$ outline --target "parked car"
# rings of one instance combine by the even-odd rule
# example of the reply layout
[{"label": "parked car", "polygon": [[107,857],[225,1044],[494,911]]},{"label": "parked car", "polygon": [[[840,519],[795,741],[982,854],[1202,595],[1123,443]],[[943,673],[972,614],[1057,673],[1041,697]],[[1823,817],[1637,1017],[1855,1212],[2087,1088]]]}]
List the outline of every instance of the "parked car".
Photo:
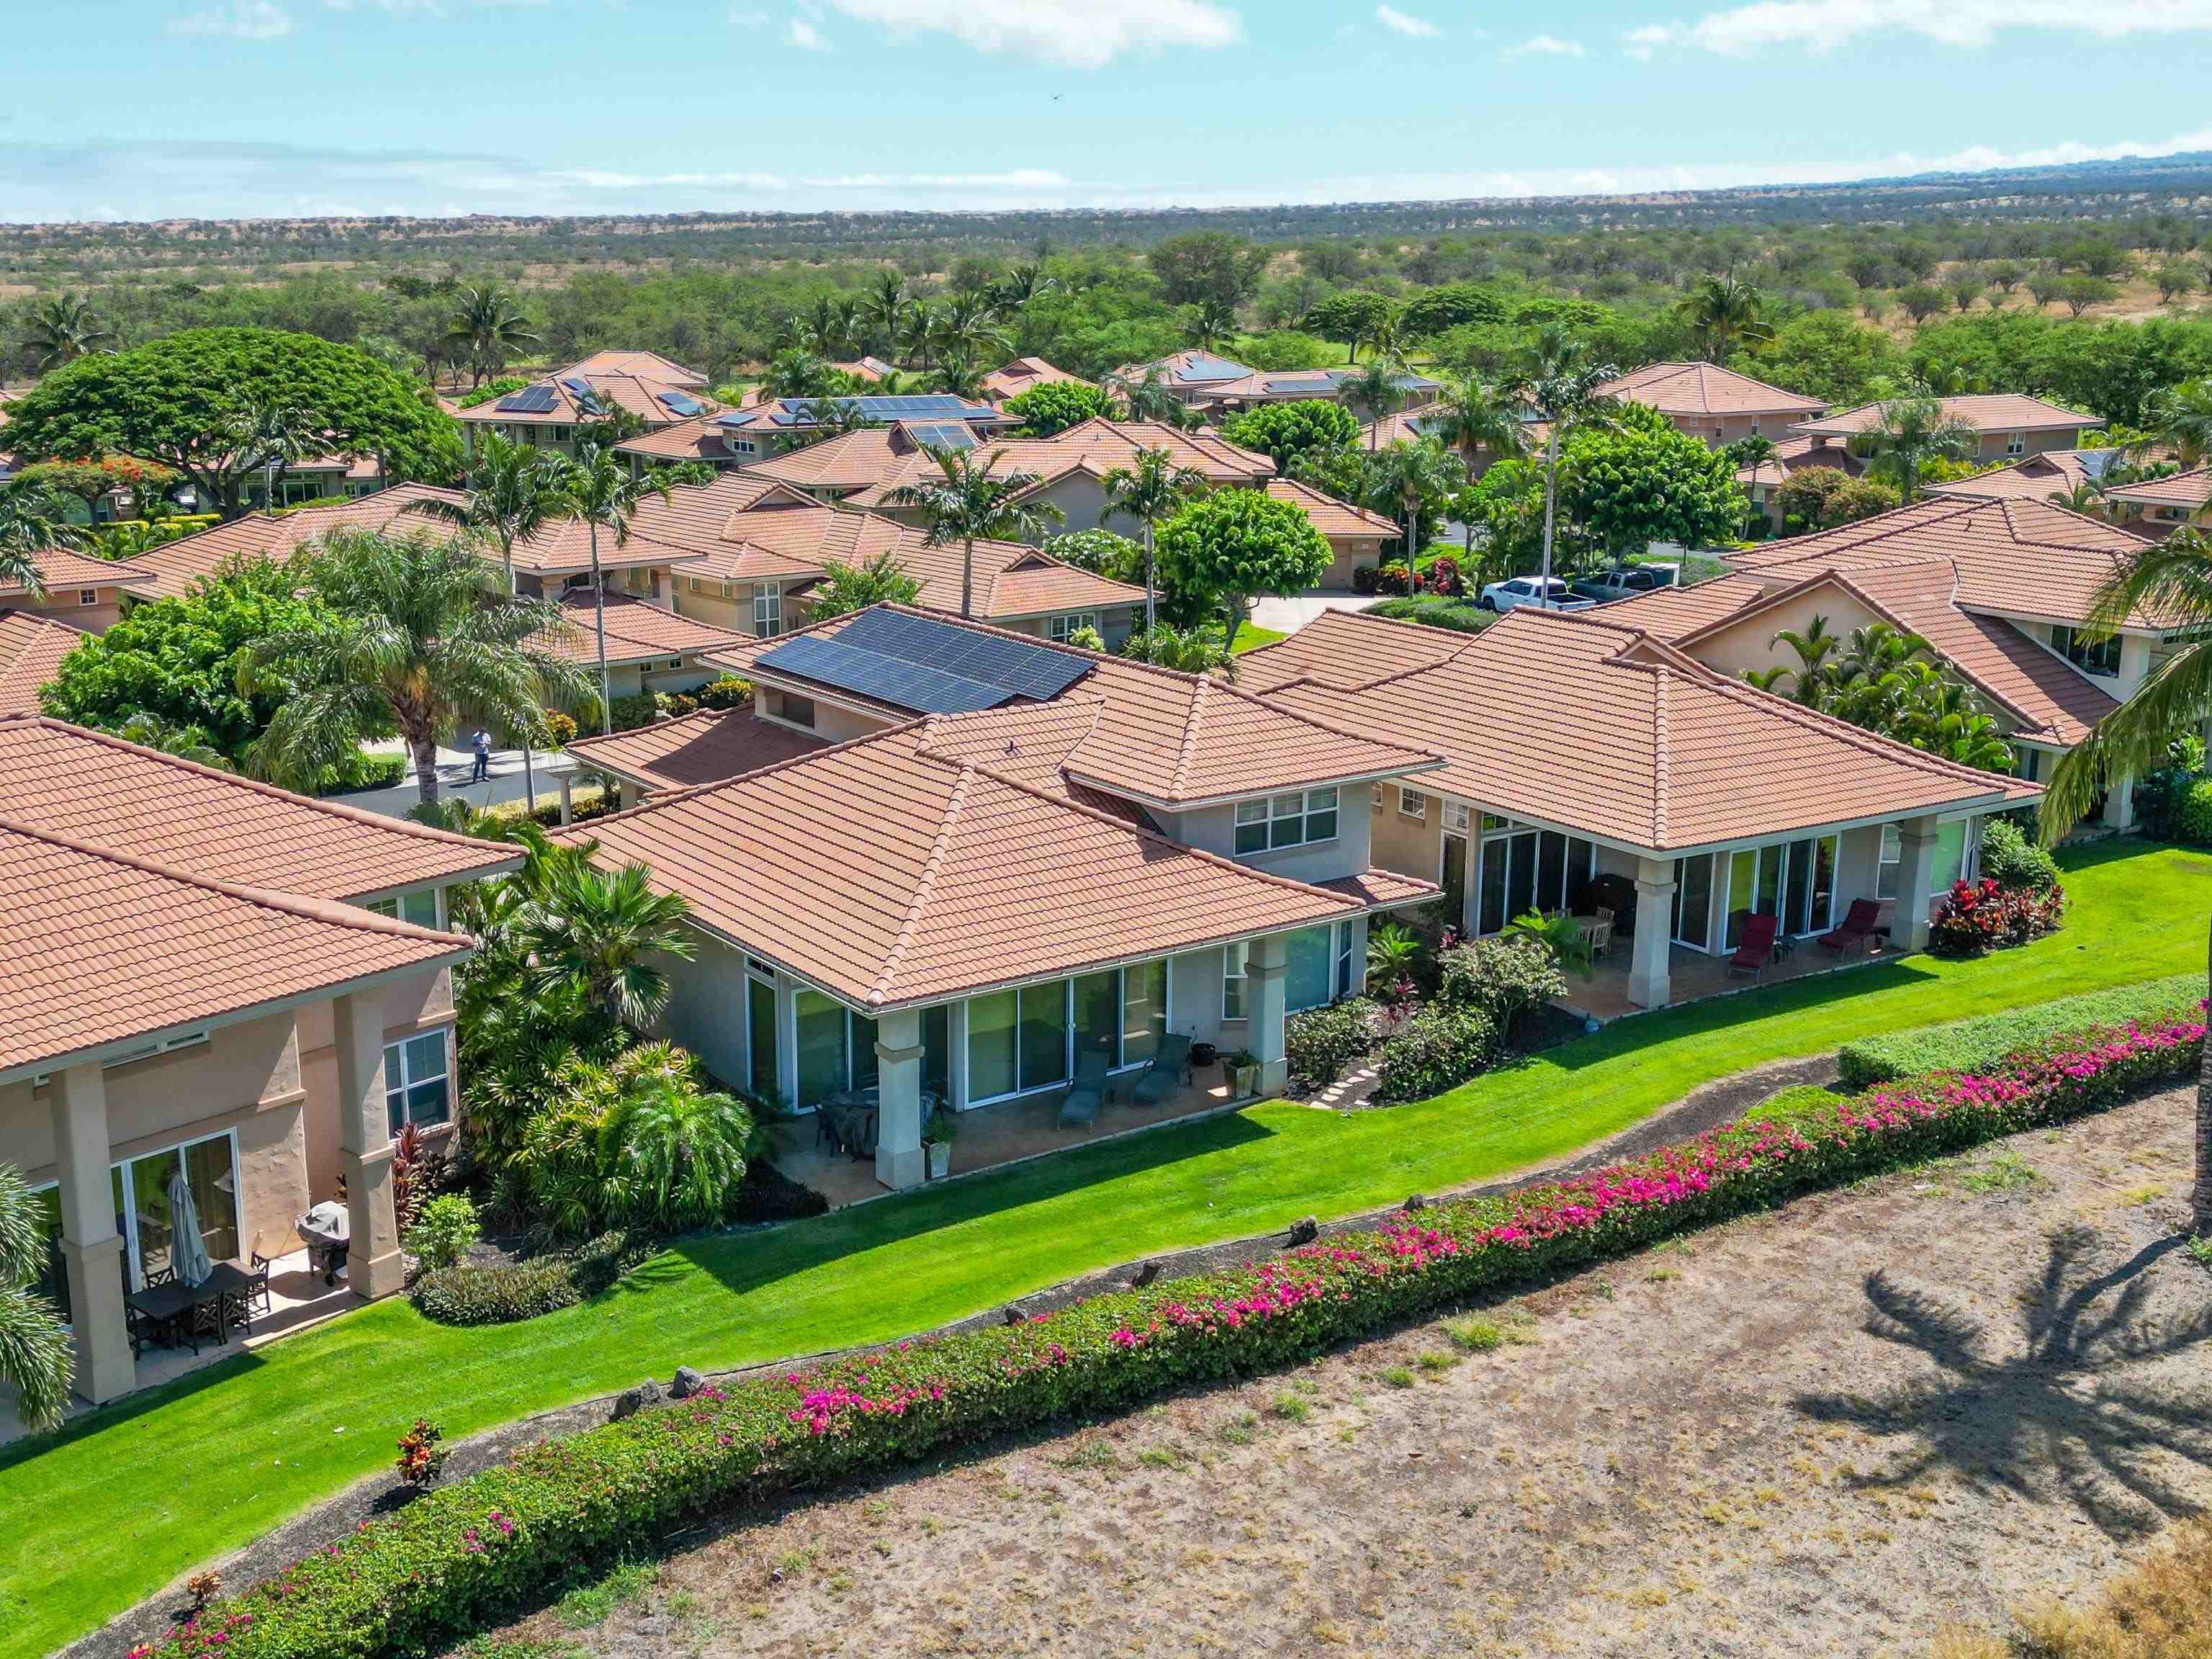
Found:
[{"label": "parked car", "polygon": [[1618,568],[1577,580],[1571,586],[1574,593],[1601,604],[1679,585],[1680,566],[1677,564],[1648,564]]},{"label": "parked car", "polygon": [[1595,601],[1575,596],[1566,582],[1554,578],[1547,586],[1538,577],[1518,577],[1487,585],[1481,592],[1476,604],[1480,609],[1502,613],[1518,608],[1531,607],[1565,611],[1592,610]]}]

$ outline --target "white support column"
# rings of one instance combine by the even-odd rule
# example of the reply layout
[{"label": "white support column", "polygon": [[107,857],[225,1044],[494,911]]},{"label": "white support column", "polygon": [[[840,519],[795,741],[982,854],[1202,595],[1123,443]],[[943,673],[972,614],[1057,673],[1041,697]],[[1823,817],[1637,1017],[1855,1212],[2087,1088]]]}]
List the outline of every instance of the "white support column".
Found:
[{"label": "white support column", "polygon": [[51,1078],[49,1086],[62,1223],[61,1253],[67,1279],[75,1347],[73,1383],[76,1394],[97,1405],[135,1389],[136,1376],[125,1322],[122,1262],[125,1243],[117,1231],[102,1066],[96,1061],[71,1067]]},{"label": "white support column", "polygon": [[1900,858],[1891,941],[1893,947],[1905,951],[1923,951],[1929,943],[1933,876],[1940,830],[1937,819],[1930,815],[1903,822],[1899,826]]},{"label": "white support column", "polygon": [[349,1224],[348,1282],[355,1295],[368,1301],[398,1292],[403,1286],[404,1274],[393,1198],[394,1147],[390,1133],[382,1058],[383,1036],[381,1004],[372,994],[353,993],[334,997],[331,1004],[337,1068],[339,1165],[347,1184]]},{"label": "white support column", "polygon": [[1260,1064],[1259,1092],[1263,1097],[1279,1095],[1287,1085],[1287,1068],[1285,1040],[1287,939],[1279,934],[1250,942],[1246,968],[1247,1046]]},{"label": "white support column", "polygon": [[2134,779],[2130,776],[2108,788],[2100,822],[2106,826],[2117,830],[2126,830],[2132,825],[2134,819],[2132,799]]},{"label": "white support column", "polygon": [[564,771],[557,775],[557,784],[559,798],[559,821],[562,826],[570,825],[573,817],[572,799],[573,776],[570,772]]},{"label": "white support column", "polygon": [[1638,896],[1628,995],[1631,1001],[1646,1009],[1663,1006],[1671,1000],[1670,957],[1673,903],[1676,887],[1674,860],[1639,857],[1636,878]]},{"label": "white support column", "polygon": [[883,1185],[897,1190],[918,1186],[925,1181],[927,1166],[921,1143],[921,1079],[924,1048],[920,1011],[908,1009],[879,1016],[875,1048],[878,1070],[877,1178]]}]

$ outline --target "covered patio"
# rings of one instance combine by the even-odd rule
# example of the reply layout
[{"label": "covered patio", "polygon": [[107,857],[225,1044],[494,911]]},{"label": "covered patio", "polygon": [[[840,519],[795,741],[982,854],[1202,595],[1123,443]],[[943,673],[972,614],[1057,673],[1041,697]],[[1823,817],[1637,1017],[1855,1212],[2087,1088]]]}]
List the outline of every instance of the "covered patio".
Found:
[{"label": "covered patio", "polygon": [[[1728,957],[1670,943],[1668,956],[1668,995],[1656,1006],[1671,1006],[1735,992],[1778,984],[1904,955],[1878,933],[1841,955],[1820,949],[1811,936],[1783,942],[1785,952],[1771,960],[1757,976],[1730,972]],[[1620,939],[1593,963],[1589,978],[1570,973],[1566,994],[1553,1004],[1576,1014],[1603,1023],[1648,1010],[1632,996],[1633,953],[1629,940]]]}]

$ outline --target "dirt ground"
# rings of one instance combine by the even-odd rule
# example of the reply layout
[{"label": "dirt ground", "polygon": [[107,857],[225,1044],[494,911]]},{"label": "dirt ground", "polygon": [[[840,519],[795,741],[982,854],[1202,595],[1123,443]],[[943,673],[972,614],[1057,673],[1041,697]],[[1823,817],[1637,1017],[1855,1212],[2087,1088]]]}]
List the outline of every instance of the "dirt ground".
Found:
[{"label": "dirt ground", "polygon": [[1297,1370],[841,1494],[774,1518],[692,1538],[478,1643],[478,1654],[832,1656],[1070,1654],[1921,1655],[1944,1621],[1993,1625],[2044,1595],[2079,1597],[2135,1557],[2166,1520],[2212,1498],[2212,1276],[2179,1245],[2188,1179],[2190,1095],[2177,1091],[2077,1125],[1749,1218],[1511,1302],[1365,1345]]}]

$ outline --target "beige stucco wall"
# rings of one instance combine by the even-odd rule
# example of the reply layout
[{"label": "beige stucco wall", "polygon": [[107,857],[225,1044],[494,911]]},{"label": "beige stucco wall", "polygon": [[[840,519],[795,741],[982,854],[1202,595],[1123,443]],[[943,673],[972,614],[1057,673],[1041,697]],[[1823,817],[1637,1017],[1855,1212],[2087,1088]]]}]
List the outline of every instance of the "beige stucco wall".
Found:
[{"label": "beige stucco wall", "polygon": [[699,1055],[716,1077],[734,1086],[745,1087],[750,1083],[746,1031],[747,1002],[746,977],[742,954],[719,939],[692,928],[690,934],[696,953],[690,961],[667,960],[661,964],[669,979],[670,994],[659,1024],[668,1036]]},{"label": "beige stucco wall", "polygon": [[42,599],[34,601],[23,595],[12,596],[4,602],[8,607],[47,616],[91,633],[102,633],[118,620],[120,613],[119,590],[110,586],[90,589],[97,597],[91,605],[80,603],[80,588],[50,586]]},{"label": "beige stucco wall", "polygon": [[1826,587],[1802,593],[1775,606],[1741,619],[1689,645],[1688,651],[1699,661],[1729,678],[1740,678],[1745,672],[1779,665],[1796,666],[1798,659],[1786,645],[1776,644],[1775,635],[1781,631],[1807,632],[1816,617],[1825,617],[1829,632],[1847,640],[1851,630],[1878,620],[1870,609],[1838,589]]},{"label": "beige stucco wall", "polygon": [[[301,1069],[305,1097],[307,1181],[316,1200],[334,1195],[337,1172],[337,1081],[331,1010],[327,1001],[301,1008],[299,1014]],[[441,968],[426,974],[404,976],[389,982],[380,992],[386,1043],[392,1043],[434,1026],[450,1024],[453,1014],[450,972]],[[457,1104],[459,1076],[453,1083]]]},{"label": "beige stucco wall", "polygon": [[[813,698],[814,714],[812,723],[801,726],[831,743],[840,743],[889,728],[901,720],[842,706]],[[759,692],[758,712],[771,716],[780,715],[785,694],[776,688],[763,686]]]},{"label": "beige stucco wall", "polygon": [[1328,538],[1332,551],[1331,565],[1319,585],[1325,588],[1348,590],[1353,586],[1353,572],[1358,565],[1380,565],[1383,538],[1378,536],[1341,536]]},{"label": "beige stucco wall", "polygon": [[1164,832],[1177,842],[1228,858],[1254,869],[1299,880],[1319,882],[1359,875],[1370,866],[1370,814],[1367,807],[1368,784],[1340,786],[1337,837],[1315,845],[1240,854],[1234,850],[1235,806],[1230,804],[1176,814],[1153,813]]},{"label": "beige stucco wall", "polygon": [[[1370,862],[1376,866],[1433,882],[1437,879],[1442,860],[1441,798],[1426,792],[1425,817],[1417,820],[1398,811],[1400,784],[1394,780],[1382,783],[1382,804],[1370,806]],[[1419,780],[1407,780],[1407,787],[1420,790]]]}]

